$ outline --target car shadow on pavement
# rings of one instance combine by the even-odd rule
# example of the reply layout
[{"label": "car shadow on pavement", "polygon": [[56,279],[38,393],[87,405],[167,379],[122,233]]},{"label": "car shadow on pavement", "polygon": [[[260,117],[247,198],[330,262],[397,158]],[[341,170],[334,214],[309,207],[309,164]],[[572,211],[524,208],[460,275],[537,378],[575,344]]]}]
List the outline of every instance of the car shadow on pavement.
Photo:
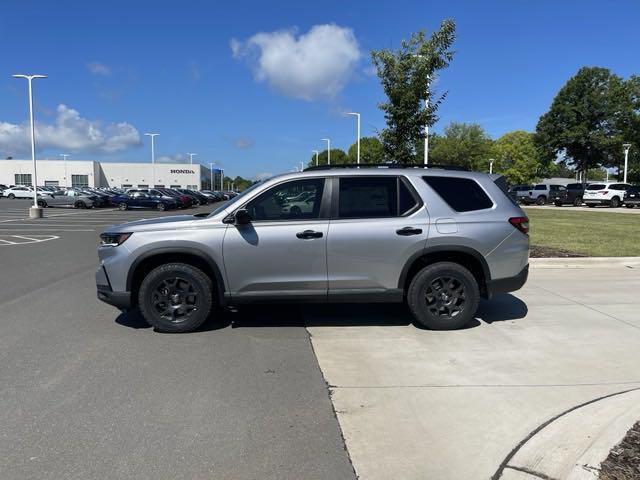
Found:
[{"label": "car shadow on pavement", "polygon": [[[416,322],[406,306],[402,304],[360,304],[278,304],[250,305],[218,311],[218,315],[211,316],[196,332],[212,331],[227,328],[296,327],[304,327],[403,326],[413,325],[420,329],[427,329]],[[481,300],[475,318],[462,329],[469,329],[481,325],[481,321],[488,324],[524,318],[528,311],[527,305],[520,299],[510,294],[500,294],[489,300]],[[114,321],[120,325],[135,329],[151,328],[142,317],[136,308],[129,312],[120,314]]]}]

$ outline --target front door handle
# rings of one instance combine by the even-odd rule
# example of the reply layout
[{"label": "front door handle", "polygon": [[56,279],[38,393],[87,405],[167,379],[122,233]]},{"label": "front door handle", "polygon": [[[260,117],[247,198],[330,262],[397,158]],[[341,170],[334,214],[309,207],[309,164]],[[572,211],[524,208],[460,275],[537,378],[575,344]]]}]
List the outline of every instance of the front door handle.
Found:
[{"label": "front door handle", "polygon": [[401,229],[396,230],[396,234],[403,236],[407,236],[416,235],[422,234],[422,229],[410,227],[408,226]]},{"label": "front door handle", "polygon": [[306,231],[296,233],[296,237],[300,239],[306,239],[319,238],[323,237],[323,233],[311,230],[304,230]]}]

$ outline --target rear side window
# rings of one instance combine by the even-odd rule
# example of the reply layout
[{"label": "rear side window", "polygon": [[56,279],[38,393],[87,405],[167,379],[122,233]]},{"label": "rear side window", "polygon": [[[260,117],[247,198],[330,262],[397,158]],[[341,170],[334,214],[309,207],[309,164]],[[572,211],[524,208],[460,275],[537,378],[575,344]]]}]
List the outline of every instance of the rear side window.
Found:
[{"label": "rear side window", "polygon": [[598,190],[602,190],[606,188],[606,185],[602,184],[592,184],[587,186],[586,190],[592,190],[596,191]]},{"label": "rear side window", "polygon": [[493,202],[475,180],[465,178],[426,176],[423,179],[451,208],[458,212],[466,212],[492,208]]},{"label": "rear side window", "polygon": [[398,210],[397,177],[346,177],[339,180],[339,218],[366,218],[389,217],[397,216]]}]

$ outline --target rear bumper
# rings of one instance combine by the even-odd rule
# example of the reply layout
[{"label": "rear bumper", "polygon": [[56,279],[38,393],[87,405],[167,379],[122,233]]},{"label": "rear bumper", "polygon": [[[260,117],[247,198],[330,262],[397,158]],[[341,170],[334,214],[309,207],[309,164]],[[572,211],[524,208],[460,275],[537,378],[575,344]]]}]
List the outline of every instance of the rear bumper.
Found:
[{"label": "rear bumper", "polygon": [[590,204],[599,205],[610,205],[612,200],[608,199],[597,199],[583,198],[583,202],[588,205]]},{"label": "rear bumper", "polygon": [[487,293],[489,298],[496,294],[510,292],[518,290],[525,284],[528,278],[529,268],[528,263],[523,270],[515,276],[487,281]]}]

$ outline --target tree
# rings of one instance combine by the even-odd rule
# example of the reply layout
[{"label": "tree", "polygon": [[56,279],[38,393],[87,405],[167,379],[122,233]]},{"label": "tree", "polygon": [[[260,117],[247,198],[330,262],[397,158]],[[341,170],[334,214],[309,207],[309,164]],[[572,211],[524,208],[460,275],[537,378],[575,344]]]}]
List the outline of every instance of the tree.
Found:
[{"label": "tree", "polygon": [[[335,148],[331,148],[331,156],[330,160],[333,165],[350,163],[347,154],[343,150]],[[318,158],[318,165],[326,165],[328,159],[327,150],[325,149],[319,153]],[[308,166],[316,166],[316,158],[314,153],[311,158],[307,165]]]},{"label": "tree", "polygon": [[[436,97],[429,85],[436,77],[438,71],[448,67],[453,58],[454,53],[451,48],[455,39],[455,23],[451,20],[445,20],[441,25],[439,30],[435,32],[427,39],[424,30],[413,34],[408,41],[402,41],[400,48],[396,52],[388,49],[371,52],[372,61],[376,69],[388,101],[379,105],[385,116],[387,126],[380,134],[386,157],[397,162],[410,163],[415,162],[415,146],[419,138],[424,136],[425,126],[434,124],[437,120],[436,112],[446,94]],[[429,99],[429,108],[424,107],[425,99]]]},{"label": "tree", "polygon": [[622,144],[626,141],[640,140],[640,78],[633,76],[627,82],[604,67],[582,67],[560,90],[554,99],[549,111],[540,118],[536,128],[536,140],[544,160],[551,161],[562,155],[566,163],[583,172],[591,168],[620,166],[622,161]]},{"label": "tree", "polygon": [[[474,170],[488,171],[489,161],[492,151],[492,141],[480,125],[451,122],[444,130],[444,136],[436,135],[430,136],[430,163],[462,166]],[[422,158],[420,152],[417,157]]]},{"label": "tree", "polygon": [[496,141],[493,146],[493,156],[495,160],[493,172],[503,174],[511,184],[529,184],[534,183],[538,176],[540,164],[540,157],[534,141],[533,134],[523,131],[514,131],[505,134]]},{"label": "tree", "polygon": [[[368,163],[375,164],[384,162],[384,151],[383,146],[379,139],[375,137],[362,137],[360,140],[360,163]],[[348,155],[349,163],[357,163],[357,141],[348,148]]]}]

